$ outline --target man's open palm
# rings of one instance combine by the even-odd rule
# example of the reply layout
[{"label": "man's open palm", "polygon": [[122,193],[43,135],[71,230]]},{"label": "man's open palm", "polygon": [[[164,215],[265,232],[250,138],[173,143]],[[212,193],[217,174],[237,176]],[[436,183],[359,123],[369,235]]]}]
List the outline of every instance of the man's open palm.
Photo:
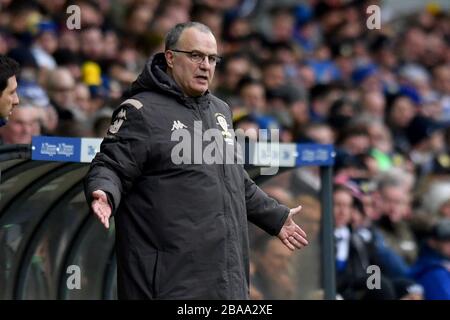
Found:
[{"label": "man's open palm", "polygon": [[94,213],[99,219],[104,226],[108,229],[109,227],[109,219],[111,215],[112,211],[111,207],[108,201],[107,196],[105,192],[101,190],[97,190],[92,193],[93,199],[91,206],[92,210]]},{"label": "man's open palm", "polygon": [[278,238],[291,250],[300,249],[308,245],[308,241],[306,240],[307,234],[294,222],[293,217],[300,212],[302,207],[298,205],[298,207],[291,209],[287,218],[279,234],[278,233]]}]

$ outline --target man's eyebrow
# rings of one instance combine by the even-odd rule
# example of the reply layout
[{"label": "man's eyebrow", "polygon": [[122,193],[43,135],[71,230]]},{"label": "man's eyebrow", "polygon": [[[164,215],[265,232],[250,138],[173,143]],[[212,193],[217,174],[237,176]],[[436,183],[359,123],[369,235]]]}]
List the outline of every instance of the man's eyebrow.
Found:
[{"label": "man's eyebrow", "polygon": [[205,55],[214,56],[218,56],[218,53],[216,53],[208,54],[200,50],[193,49],[192,51],[191,49],[191,52],[196,53],[200,53]]}]

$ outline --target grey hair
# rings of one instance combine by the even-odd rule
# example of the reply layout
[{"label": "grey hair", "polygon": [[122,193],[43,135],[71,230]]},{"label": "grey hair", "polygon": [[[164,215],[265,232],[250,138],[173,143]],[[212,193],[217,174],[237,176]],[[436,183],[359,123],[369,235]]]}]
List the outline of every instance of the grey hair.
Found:
[{"label": "grey hair", "polygon": [[191,22],[180,23],[178,24],[174,27],[166,34],[165,41],[165,50],[175,49],[176,44],[177,44],[182,33],[185,29],[193,27],[205,33],[209,33],[213,34],[210,28],[207,26],[201,23],[197,22],[193,22],[189,21]]},{"label": "grey hair", "polygon": [[376,179],[378,186],[378,190],[380,191],[386,188],[391,187],[407,187],[411,188],[415,183],[415,179],[414,175],[410,173],[403,169],[394,167],[387,171],[381,173]]}]

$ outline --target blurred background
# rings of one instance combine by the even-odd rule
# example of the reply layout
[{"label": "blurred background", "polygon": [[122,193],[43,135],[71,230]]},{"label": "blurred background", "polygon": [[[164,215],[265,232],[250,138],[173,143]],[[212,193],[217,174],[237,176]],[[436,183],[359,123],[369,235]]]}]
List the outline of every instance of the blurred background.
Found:
[{"label": "blurred background", "polygon": [[[21,65],[18,91],[21,103],[13,112],[7,125],[0,129],[0,145],[30,144],[32,135],[102,138],[110,124],[112,112],[120,102],[122,93],[136,78],[150,55],[163,50],[164,34],[177,23],[193,20],[209,25],[218,41],[219,53],[224,58],[217,68],[211,91],[228,103],[233,111],[235,128],[279,129],[281,142],[334,144],[337,154],[334,169],[334,204],[337,299],[450,299],[450,31],[450,1],[268,0],[72,0],[0,0],[0,52],[16,59]],[[80,181],[87,168],[80,165],[39,165],[15,160],[2,165],[2,194],[0,220],[0,298],[51,299],[115,298],[113,236],[89,219]],[[316,241],[300,253],[293,254],[252,227],[251,295],[252,299],[322,299],[320,272],[320,242]],[[321,205],[318,197],[321,189],[318,168],[298,168],[259,183],[267,193],[288,206],[303,204],[303,215],[299,218],[312,239],[318,238]],[[76,264],[89,271],[83,278],[81,291],[64,290],[66,265]],[[367,267],[371,265],[380,266],[382,290],[367,289]],[[369,29],[366,23],[370,15],[365,11],[370,4],[380,7],[380,29]],[[80,28],[71,30],[67,23],[73,12],[65,12],[71,4],[80,7]]]}]

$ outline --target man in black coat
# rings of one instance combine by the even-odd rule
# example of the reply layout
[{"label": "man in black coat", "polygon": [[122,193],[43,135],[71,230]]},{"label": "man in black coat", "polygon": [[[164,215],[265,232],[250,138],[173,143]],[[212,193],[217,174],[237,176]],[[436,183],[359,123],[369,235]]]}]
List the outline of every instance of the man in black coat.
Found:
[{"label": "man in black coat", "polygon": [[[111,213],[115,214],[119,299],[249,299],[249,249],[247,220],[257,225],[272,235],[276,235],[291,250],[307,246],[306,233],[291,219],[302,207],[290,209],[277,203],[257,187],[239,163],[225,164],[222,151],[234,148],[234,140],[228,128],[232,123],[231,111],[227,104],[208,92],[218,60],[216,40],[208,27],[199,23],[190,22],[175,26],[166,36],[165,52],[154,55],[126,94],[126,99],[116,110],[108,132],[85,180],[85,193],[92,210],[108,229]],[[207,142],[201,139],[209,129],[221,133],[216,142],[223,160],[206,164],[202,157]],[[200,152],[194,147],[194,152],[180,151],[180,143],[190,146],[195,139],[200,139]]]}]

